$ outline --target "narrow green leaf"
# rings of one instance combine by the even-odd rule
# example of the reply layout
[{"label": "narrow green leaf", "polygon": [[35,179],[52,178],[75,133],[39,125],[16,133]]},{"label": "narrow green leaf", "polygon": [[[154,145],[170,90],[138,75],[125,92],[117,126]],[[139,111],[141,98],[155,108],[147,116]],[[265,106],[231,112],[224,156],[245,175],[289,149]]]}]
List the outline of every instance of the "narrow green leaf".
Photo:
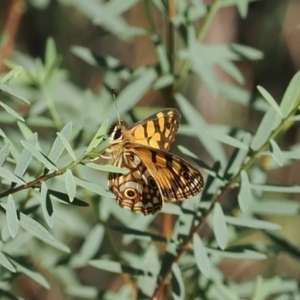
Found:
[{"label": "narrow green leaf", "polygon": [[247,0],[240,0],[236,2],[237,8],[239,13],[241,17],[241,18],[245,19],[247,15],[248,11],[248,9],[249,1]]},{"label": "narrow green leaf", "polygon": [[32,131],[24,122],[17,121],[17,124],[24,138],[27,140],[31,137],[32,137],[34,133]]},{"label": "narrow green leaf", "polygon": [[249,207],[252,202],[252,195],[250,189],[250,185],[247,173],[243,170],[241,173],[240,190],[239,188],[238,201],[239,205],[242,211],[245,212],[247,211]]},{"label": "narrow green leaf", "polygon": [[115,230],[124,234],[131,235],[138,239],[141,239],[150,241],[163,242],[167,242],[167,239],[164,237],[163,236],[147,232],[147,231],[140,230],[128,227],[112,226],[111,225],[111,229]]},{"label": "narrow green leaf", "polygon": [[227,226],[222,208],[220,204],[216,203],[214,208],[213,221],[213,228],[217,243],[218,243],[219,247],[223,250],[227,247],[228,239],[228,231]]},{"label": "narrow green leaf", "polygon": [[74,162],[76,159],[75,153],[73,151],[71,146],[68,142],[66,138],[59,132],[57,132],[57,135],[63,144],[65,148],[72,158]]},{"label": "narrow green leaf", "polygon": [[90,265],[95,267],[101,269],[111,272],[118,273],[123,273],[122,271],[122,267],[120,263],[118,262],[111,261],[102,259],[98,259],[100,260],[91,260],[89,263]]},{"label": "narrow green leaf", "polygon": [[45,165],[48,169],[53,170],[57,170],[57,168],[54,163],[53,163],[41,152],[32,145],[29,143],[25,141],[21,141],[22,145],[38,160]]},{"label": "narrow green leaf", "polygon": [[42,182],[41,187],[41,201],[43,214],[46,221],[50,228],[53,228],[54,224],[54,220],[53,207],[51,200],[46,183],[44,182]]},{"label": "narrow green leaf", "polygon": [[95,256],[99,249],[102,243],[102,242],[105,232],[104,226],[100,224],[97,224],[89,233],[86,238],[78,254],[73,257],[71,263],[73,267],[75,266],[77,267],[81,265],[81,266],[85,266],[87,261],[91,259]]},{"label": "narrow green leaf", "polygon": [[0,153],[0,167],[2,167],[6,160],[9,154],[9,150],[10,146],[9,144],[6,144],[1,148]]},{"label": "narrow green leaf", "polygon": [[247,145],[240,141],[230,136],[224,134],[219,131],[214,130],[210,130],[206,133],[215,139],[219,141],[232,146],[236,148],[239,148],[244,150],[248,150],[248,145]]},{"label": "narrow green leaf", "polygon": [[114,198],[116,196],[112,194],[113,193],[107,191],[100,186],[96,184],[86,181],[80,179],[76,177],[74,177],[75,181],[76,184],[82,186],[82,187],[94,192],[95,193],[100,195],[103,196],[110,198]]},{"label": "narrow green leaf", "polygon": [[10,81],[18,76],[22,69],[22,67],[20,66],[18,66],[14,68],[1,79],[1,83],[5,84],[6,83]]},{"label": "narrow green leaf", "polygon": [[87,63],[93,66],[97,66],[97,61],[91,52],[90,49],[84,47],[78,46],[72,46],[71,48],[71,52],[73,53]]},{"label": "narrow green leaf", "polygon": [[282,112],[284,117],[287,117],[290,112],[297,106],[299,105],[300,85],[300,71],[298,71],[293,77],[288,86],[286,90],[282,100],[280,104],[280,108]]},{"label": "narrow green leaf", "polygon": [[284,199],[277,200],[267,199],[269,200],[261,201],[257,201],[253,204],[251,208],[251,212],[263,215],[274,215],[285,216],[298,215],[300,210],[300,203],[295,201],[283,200]]},{"label": "narrow green leaf", "polygon": [[7,105],[0,101],[0,105],[4,110],[5,108],[5,111],[14,117],[23,122],[25,122],[24,118],[14,110]]},{"label": "narrow green leaf", "polygon": [[14,259],[12,259],[13,262],[16,267],[17,271],[18,271],[26,275],[33,280],[42,286],[47,289],[50,289],[50,286],[46,279],[39,273],[35,271],[29,269],[23,265],[22,265]]},{"label": "narrow green leaf", "polygon": [[15,175],[11,172],[2,167],[0,167],[0,177],[4,178],[11,182],[20,183],[18,184],[23,184],[26,182],[24,181],[20,178]]},{"label": "narrow green leaf", "polygon": [[0,253],[0,264],[4,267],[10,271],[14,273],[16,273],[16,269],[15,268],[10,262],[5,255],[1,252]]},{"label": "narrow green leaf", "polygon": [[280,284],[280,280],[279,277],[275,277],[268,280],[267,279],[263,279],[261,275],[257,275],[259,276],[256,279],[256,280],[252,297],[253,300],[262,300],[266,299],[274,293],[274,289]]},{"label": "narrow green leaf", "polygon": [[122,168],[110,165],[105,164],[105,165],[95,163],[91,162],[87,163],[84,165],[90,168],[106,172],[118,173],[122,174],[126,174],[128,171],[128,169],[126,168]]},{"label": "narrow green leaf", "polygon": [[212,268],[205,248],[199,236],[195,233],[193,236],[194,253],[197,265],[202,274],[209,278],[212,274]]},{"label": "narrow green leaf", "polygon": [[[209,128],[206,122],[203,118],[187,100],[180,94],[176,94],[175,99],[180,107],[180,111],[184,114],[188,121],[192,126],[193,132],[201,142],[204,147],[214,160],[220,161],[223,166],[227,166],[227,159],[224,150],[219,142],[207,135],[206,131]],[[201,128],[201,130],[198,129]]]},{"label": "narrow green leaf", "polygon": [[248,260],[262,260],[267,258],[267,256],[258,252],[251,250],[244,249],[243,252],[229,251],[222,251],[214,249],[207,248],[206,250],[208,254],[213,254],[211,255],[227,258],[237,259]]},{"label": "narrow green leaf", "polygon": [[172,266],[172,295],[174,300],[184,300],[185,298],[185,285],[183,281],[182,275],[179,267],[177,263],[173,263]]},{"label": "narrow green leaf", "polygon": [[54,240],[54,238],[50,232],[46,230],[43,226],[31,218],[22,213],[20,213],[19,222],[20,220],[20,225],[29,232],[35,236],[39,238],[41,237],[45,238],[49,240]]},{"label": "narrow green leaf", "polygon": [[[49,153],[48,157],[52,162],[56,163],[59,158],[63,152],[64,148],[65,149],[64,145],[58,136],[57,136],[53,144]],[[60,133],[67,141],[70,137],[72,132],[72,123],[70,122],[64,126],[60,132]]]},{"label": "narrow green leaf", "polygon": [[13,238],[17,235],[18,229],[18,218],[15,203],[13,198],[12,195],[9,195],[8,197],[6,209],[6,219],[8,230],[12,238]]},{"label": "narrow green leaf", "polygon": [[[120,116],[121,115],[133,107],[142,97],[149,89],[152,85],[154,81],[157,77],[157,74],[154,68],[150,67],[151,68],[146,68],[140,72],[139,77],[124,88],[118,96],[116,102],[119,109]],[[109,119],[115,118],[116,114],[115,105],[111,105],[106,114]]]},{"label": "narrow green leaf", "polygon": [[[14,174],[20,177],[22,177],[27,169],[31,161],[33,156],[27,149],[23,149],[19,159],[18,160],[15,167]],[[35,133],[28,139],[28,143],[29,143],[34,146],[36,145],[37,141],[37,133]]]},{"label": "narrow green leaf", "polygon": [[107,131],[108,125],[108,120],[106,120],[100,127],[90,143],[86,151],[86,153],[89,153],[99,145],[103,139]]},{"label": "narrow green leaf", "polygon": [[164,45],[161,41],[160,37],[155,33],[154,32],[151,36],[151,39],[155,49],[159,63],[159,65],[161,69],[161,73],[164,74],[168,73],[170,70],[170,66],[169,61],[166,50]]},{"label": "narrow green leaf", "polygon": [[270,140],[270,144],[272,156],[277,164],[280,166],[284,165],[283,164],[283,159],[284,161],[283,155],[277,143],[272,139]]},{"label": "narrow green leaf", "polygon": [[30,102],[17,92],[8,86],[0,82],[0,90],[11,95],[12,96],[22,101],[27,104],[31,103]]},{"label": "narrow green leaf", "polygon": [[231,224],[236,226],[240,226],[254,228],[265,230],[277,230],[281,229],[281,226],[277,224],[271,222],[254,219],[242,218],[238,218],[226,216],[225,219],[228,224]]},{"label": "narrow green leaf", "polygon": [[274,125],[278,125],[277,123],[275,124],[276,115],[277,115],[276,111],[272,108],[271,107],[265,114],[254,136],[250,145],[251,149],[254,151],[258,150],[259,148],[265,144],[273,129]]},{"label": "narrow green leaf", "polygon": [[250,188],[253,189],[260,191],[272,192],[287,193],[300,193],[300,186],[293,186],[275,185],[266,185],[252,184],[251,183]]},{"label": "narrow green leaf", "polygon": [[69,197],[69,201],[72,202],[76,194],[76,186],[74,178],[71,170],[69,168],[66,172],[65,179],[65,183],[67,192]]},{"label": "narrow green leaf", "polygon": [[283,115],[281,110],[277,103],[274,99],[263,87],[259,86],[257,86],[257,88],[266,101],[269,103],[278,114],[282,119],[283,117]]},{"label": "narrow green leaf", "polygon": [[63,203],[68,204],[74,205],[76,206],[85,207],[89,206],[89,204],[75,197],[72,203],[69,202],[69,196],[67,194],[60,192],[54,190],[48,189],[49,194],[53,196],[54,196],[54,198],[52,197],[55,201],[56,199],[56,198]]},{"label": "narrow green leaf", "polygon": [[101,259],[97,260],[93,260],[89,261],[89,265],[101,269],[111,272],[118,273],[127,273],[133,276],[143,275],[147,275],[152,277],[153,275],[152,273],[146,270],[142,269],[134,268],[130,266],[118,263],[119,262],[117,262]]}]

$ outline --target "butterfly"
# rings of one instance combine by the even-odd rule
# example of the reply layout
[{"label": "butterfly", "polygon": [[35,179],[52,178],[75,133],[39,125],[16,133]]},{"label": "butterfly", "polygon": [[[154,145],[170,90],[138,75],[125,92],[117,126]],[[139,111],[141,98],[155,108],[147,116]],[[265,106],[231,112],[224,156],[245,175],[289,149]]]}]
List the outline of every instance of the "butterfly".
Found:
[{"label": "butterfly", "polygon": [[201,173],[191,164],[177,155],[168,152],[174,139],[180,123],[181,117],[180,112],[176,109],[167,108],[160,111],[139,122],[129,126],[122,120],[114,123],[110,126],[107,132],[107,137],[109,143],[102,156],[108,158],[111,165],[127,169],[128,170],[125,174],[109,173],[108,180],[109,189],[115,194],[117,203],[122,207],[130,210],[134,212],[141,212],[145,215],[150,214],[154,214],[162,209],[164,201],[179,201],[184,200],[197,194],[202,190],[204,182]]}]

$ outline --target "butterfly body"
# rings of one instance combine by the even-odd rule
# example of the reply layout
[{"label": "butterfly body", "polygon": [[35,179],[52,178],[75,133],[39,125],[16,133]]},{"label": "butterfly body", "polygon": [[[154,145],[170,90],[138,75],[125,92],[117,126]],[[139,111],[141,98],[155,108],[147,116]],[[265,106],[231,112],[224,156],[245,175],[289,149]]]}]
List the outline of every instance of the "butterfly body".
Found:
[{"label": "butterfly body", "polygon": [[110,173],[108,179],[109,187],[114,194],[119,205],[132,211],[137,212],[141,212],[146,215],[153,214],[161,209],[164,201],[176,201],[183,200],[195,195],[201,191],[203,186],[203,179],[201,173],[193,166],[188,162],[177,156],[168,152],[174,139],[180,123],[180,114],[178,110],[174,109],[165,109],[129,127],[122,121],[118,123],[113,123],[107,133],[110,142],[104,153],[104,157],[108,158],[111,164],[118,167],[123,167],[128,169],[128,173],[122,174]]}]

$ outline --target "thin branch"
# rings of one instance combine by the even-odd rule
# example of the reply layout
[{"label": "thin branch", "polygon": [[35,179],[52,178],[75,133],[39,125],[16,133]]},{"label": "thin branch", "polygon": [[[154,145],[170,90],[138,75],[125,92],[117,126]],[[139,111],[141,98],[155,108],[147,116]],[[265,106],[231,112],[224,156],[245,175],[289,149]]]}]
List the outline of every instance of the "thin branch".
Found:
[{"label": "thin branch", "polygon": [[13,0],[8,10],[7,15],[7,19],[2,32],[4,32],[6,35],[3,47],[0,50],[0,72],[2,72],[6,69],[4,64],[5,60],[9,58],[12,51],[14,47],[16,35],[17,33],[20,21],[23,11],[24,4],[24,0]]}]

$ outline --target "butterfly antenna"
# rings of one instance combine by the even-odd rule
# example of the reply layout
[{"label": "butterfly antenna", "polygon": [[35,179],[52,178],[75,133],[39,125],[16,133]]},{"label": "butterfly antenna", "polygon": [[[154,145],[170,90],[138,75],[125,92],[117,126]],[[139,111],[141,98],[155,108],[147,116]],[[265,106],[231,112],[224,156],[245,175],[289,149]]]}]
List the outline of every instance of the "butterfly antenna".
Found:
[{"label": "butterfly antenna", "polygon": [[121,125],[121,121],[119,112],[116,100],[116,95],[115,91],[113,87],[111,87],[111,93],[114,100],[115,105],[117,113],[119,125]]}]

